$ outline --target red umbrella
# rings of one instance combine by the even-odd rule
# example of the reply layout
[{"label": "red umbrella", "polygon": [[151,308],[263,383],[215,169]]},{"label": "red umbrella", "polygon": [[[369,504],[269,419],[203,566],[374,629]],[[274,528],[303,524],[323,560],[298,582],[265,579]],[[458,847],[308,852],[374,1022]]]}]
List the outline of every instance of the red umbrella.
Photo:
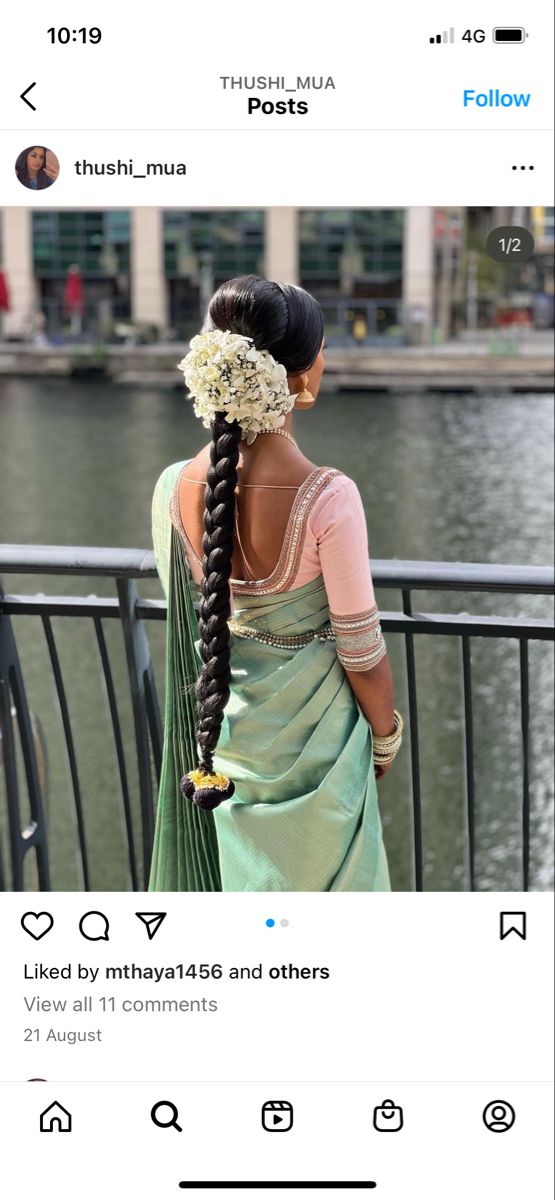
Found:
[{"label": "red umbrella", "polygon": [[10,309],[10,301],[7,283],[3,272],[0,268],[0,311],[4,311],[8,312]]},{"label": "red umbrella", "polygon": [[64,290],[64,298],[63,305],[65,314],[68,315],[75,313],[82,315],[84,310],[84,294],[83,283],[79,267],[74,265],[69,267]]}]

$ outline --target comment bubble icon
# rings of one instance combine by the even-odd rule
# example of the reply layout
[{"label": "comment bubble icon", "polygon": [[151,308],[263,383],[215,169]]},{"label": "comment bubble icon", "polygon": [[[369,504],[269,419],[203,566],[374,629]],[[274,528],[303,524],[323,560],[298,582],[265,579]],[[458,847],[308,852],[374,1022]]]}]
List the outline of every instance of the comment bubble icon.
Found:
[{"label": "comment bubble icon", "polygon": [[109,922],[107,917],[103,913],[96,910],[91,910],[83,915],[79,922],[79,929],[82,936],[89,941],[109,941]]}]

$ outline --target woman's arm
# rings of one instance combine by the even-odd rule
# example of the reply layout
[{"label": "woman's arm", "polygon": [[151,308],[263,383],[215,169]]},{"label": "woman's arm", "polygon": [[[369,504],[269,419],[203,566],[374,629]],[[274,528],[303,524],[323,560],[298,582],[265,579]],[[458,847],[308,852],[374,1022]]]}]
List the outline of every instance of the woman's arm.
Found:
[{"label": "woman's arm", "polygon": [[[394,728],[394,706],[393,681],[388,657],[386,654],[375,667],[363,672],[346,670],[348,680],[362,711],[375,735],[384,736],[391,734]],[[379,780],[392,768],[393,762],[385,764],[375,765],[375,775]]]},{"label": "woman's arm", "polygon": [[[359,491],[352,480],[342,475],[328,490],[313,512],[312,527],[317,543],[330,609],[330,619],[336,638],[337,653],[362,712],[376,737],[391,735],[395,726],[392,675],[379,622],[368,555],[368,539],[365,515]],[[376,766],[376,777],[381,778],[391,764]]]},{"label": "woman's arm", "polygon": [[346,670],[350,685],[359,703],[360,707],[372,730],[378,736],[387,736],[392,733],[394,725],[394,708],[393,681],[388,657],[386,654],[376,666],[366,671],[352,671]]}]

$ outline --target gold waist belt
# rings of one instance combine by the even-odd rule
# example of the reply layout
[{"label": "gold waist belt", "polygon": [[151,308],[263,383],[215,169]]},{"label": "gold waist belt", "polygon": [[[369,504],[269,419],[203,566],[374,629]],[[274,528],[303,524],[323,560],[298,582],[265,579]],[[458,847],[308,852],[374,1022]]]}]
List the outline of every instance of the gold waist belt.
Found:
[{"label": "gold waist belt", "polygon": [[330,622],[318,629],[297,635],[272,634],[261,629],[244,625],[231,619],[228,623],[231,633],[239,637],[250,638],[261,643],[286,648],[294,648],[301,647],[316,639],[323,642],[336,640]]}]

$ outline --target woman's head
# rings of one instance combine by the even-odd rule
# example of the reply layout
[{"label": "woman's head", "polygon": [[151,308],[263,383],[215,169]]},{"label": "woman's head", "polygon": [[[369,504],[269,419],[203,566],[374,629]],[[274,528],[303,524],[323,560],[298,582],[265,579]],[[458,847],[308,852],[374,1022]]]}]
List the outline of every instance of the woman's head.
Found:
[{"label": "woman's head", "polygon": [[46,150],[44,147],[36,146],[30,148],[27,154],[26,161],[27,171],[30,176],[37,173],[44,167],[46,159]]},{"label": "woman's head", "polygon": [[31,146],[22,151],[17,159],[15,169],[18,177],[22,183],[28,184],[30,180],[36,180],[40,182],[43,178],[48,183],[48,178],[44,170],[46,159],[46,148],[41,146]]},{"label": "woman's head", "polygon": [[290,284],[278,284],[253,275],[233,278],[220,286],[210,301],[206,326],[252,338],[256,349],[268,351],[276,361],[284,366],[290,380],[292,393],[302,389],[296,384],[304,376],[309,375],[309,388],[313,395],[317,394],[323,367],[322,353],[324,334],[324,322],[322,310],[314,298],[301,288]]}]

